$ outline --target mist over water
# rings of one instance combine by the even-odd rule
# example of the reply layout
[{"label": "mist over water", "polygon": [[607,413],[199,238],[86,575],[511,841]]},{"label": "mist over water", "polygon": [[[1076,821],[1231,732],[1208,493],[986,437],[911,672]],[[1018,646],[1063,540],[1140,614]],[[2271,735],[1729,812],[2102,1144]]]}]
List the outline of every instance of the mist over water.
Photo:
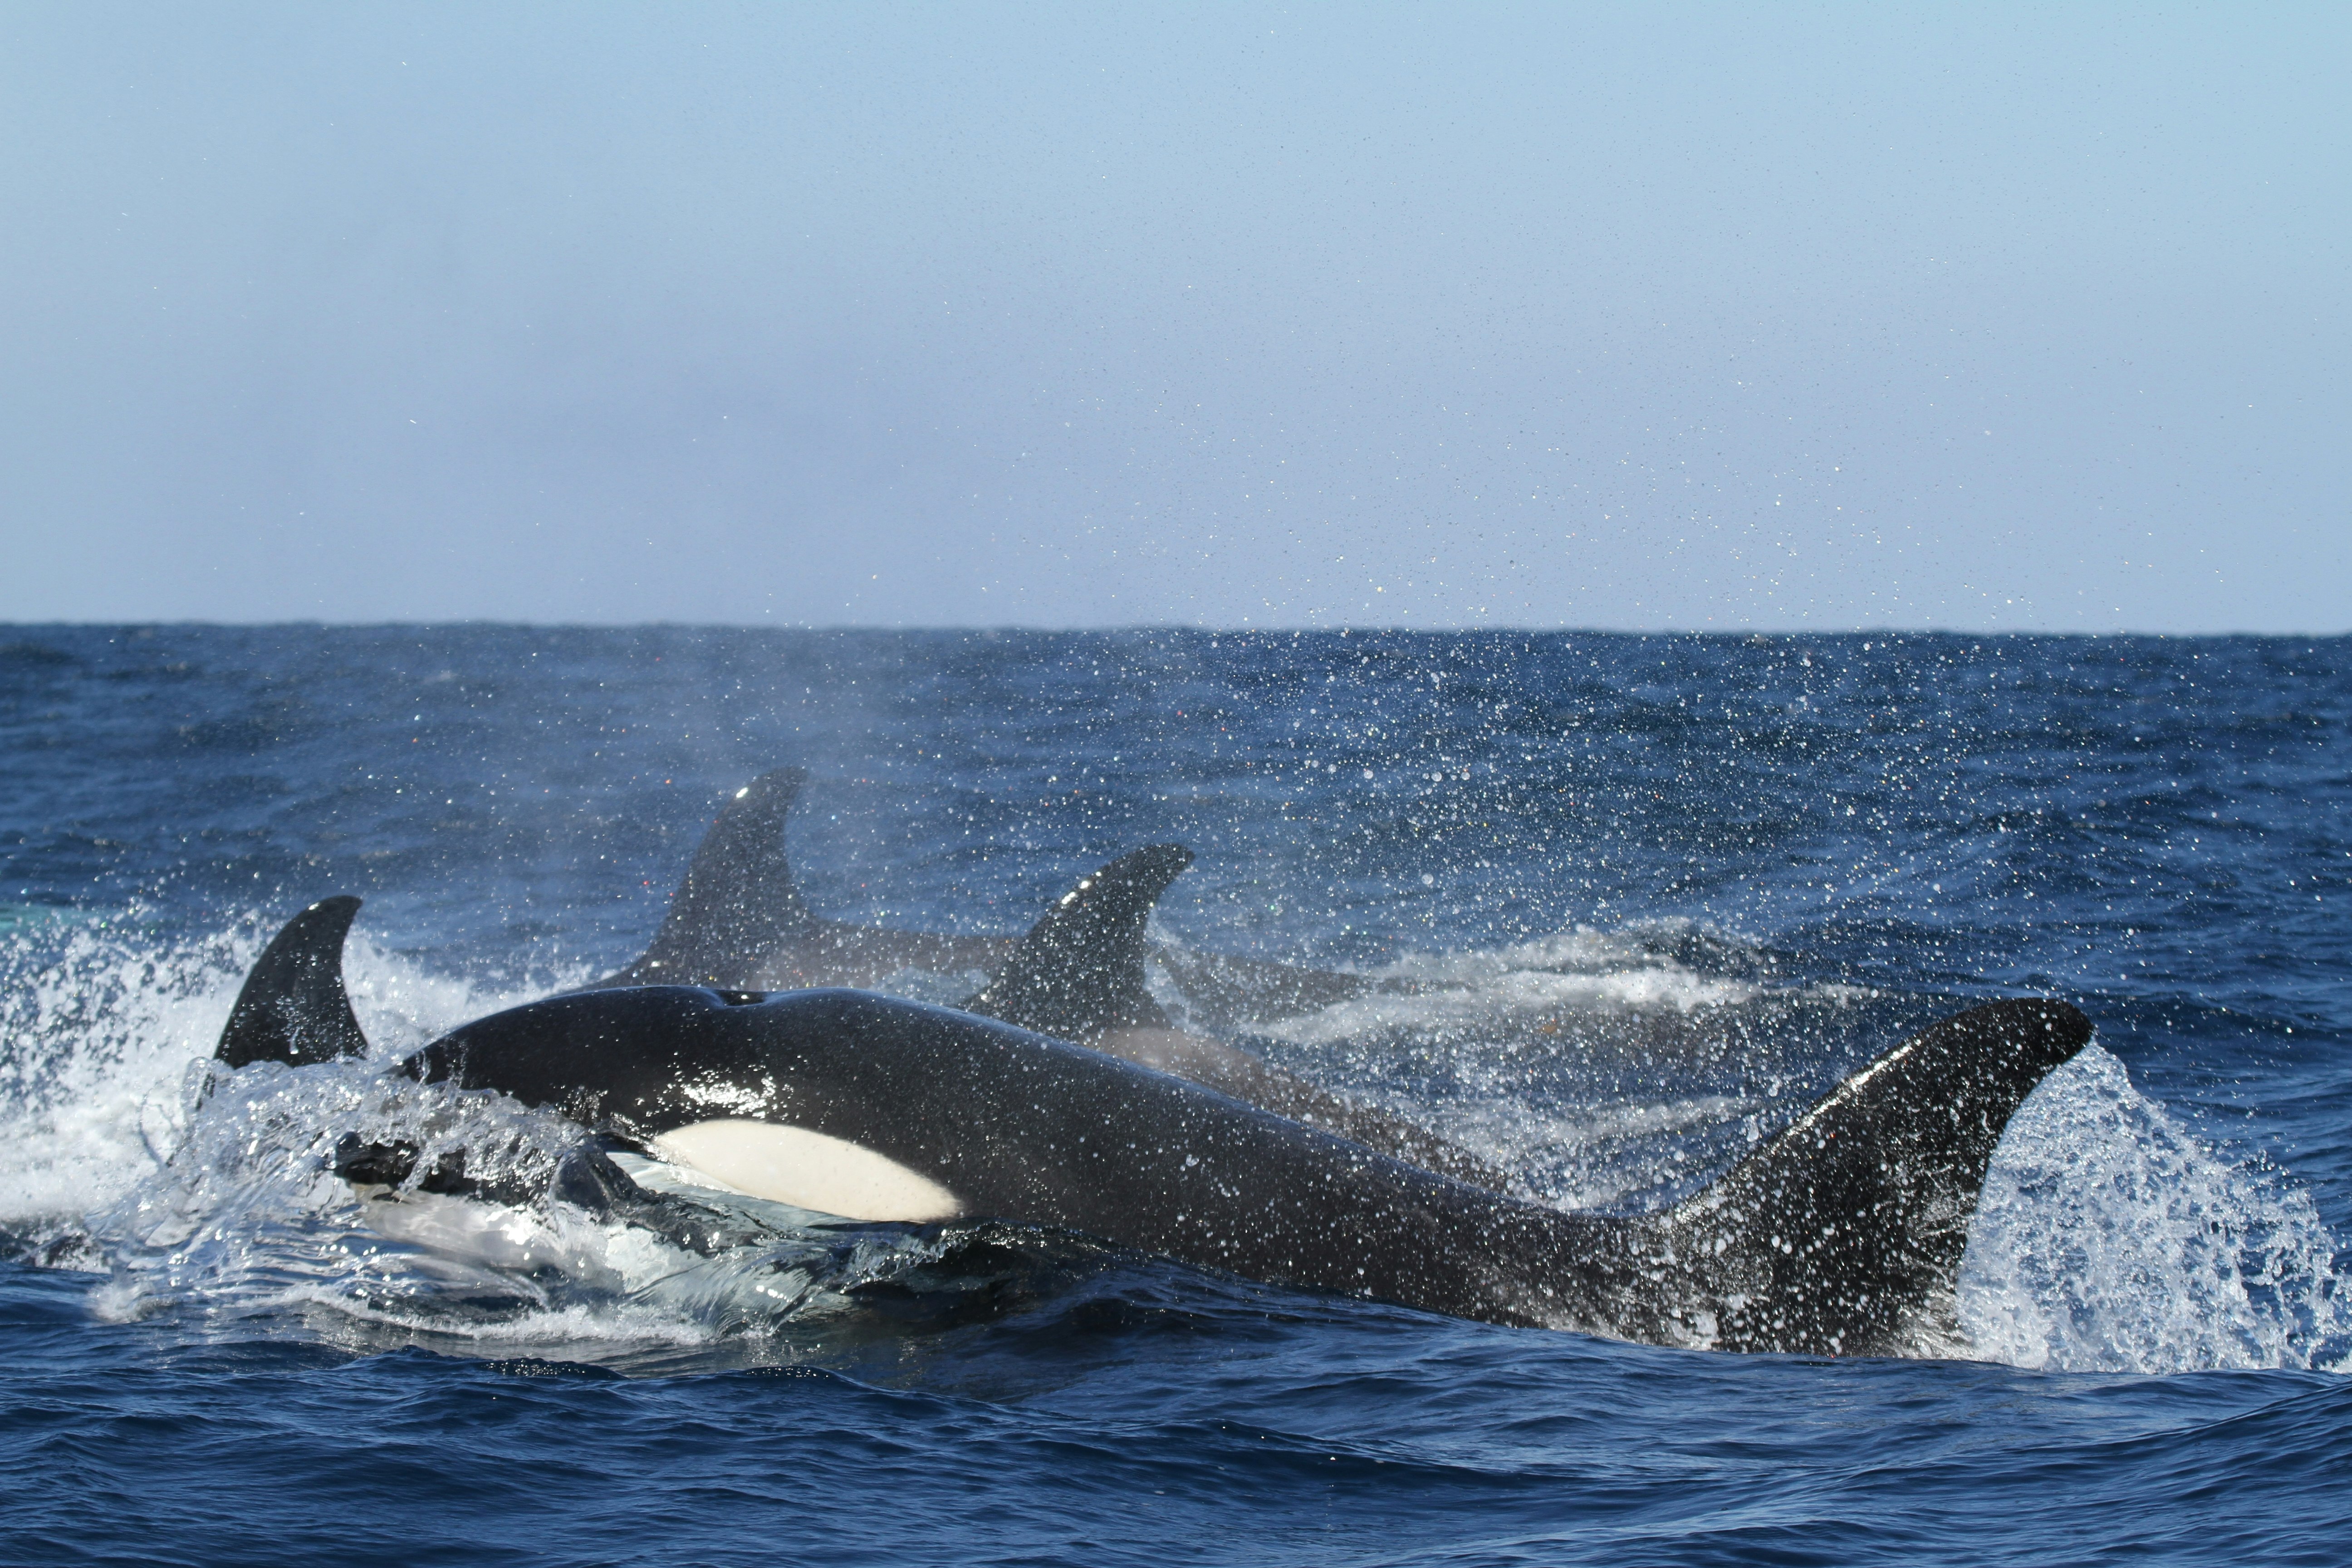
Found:
[{"label": "mist over water", "polygon": [[[1144,1560],[1163,1530],[1223,1518],[1229,1560],[1350,1561],[1463,1549],[1505,1558],[1712,1560],[1904,1560],[1960,1517],[1985,1561],[2042,1561],[2087,1488],[2128,1510],[2111,1533],[2160,1557],[2222,1541],[2290,1558],[2341,1511],[2298,1480],[2352,1457],[2352,1310],[2344,1300],[2352,1154],[2345,1126],[2352,647],[2339,641],[541,632],[498,628],[16,629],[0,640],[0,1305],[24,1348],[5,1380],[12,1467],[69,1479],[109,1421],[152,1423],[145,1509],[216,1556],[315,1435],[500,1455],[509,1473],[442,1477],[422,1540],[494,1556],[569,1507],[558,1463],[611,1491],[605,1534],[571,1558],[667,1562],[718,1556],[730,1510],[674,1504],[725,1453],[765,1479],[736,1514],[802,1520],[806,1542],[904,1561]],[[808,900],[826,916],[950,931],[1018,931],[1083,872],[1140,843],[1180,839],[1200,854],[1155,917],[1165,940],[1411,983],[1229,1036],[1275,1063],[1417,1119],[1498,1164],[1536,1201],[1635,1213],[1680,1198],[1920,1024],[1998,994],[2060,994],[2091,1013],[2098,1041],[2028,1100],[1995,1157],[1959,1280],[1957,1339],[1905,1362],[1725,1357],[1484,1326],[1224,1279],[1020,1225],[861,1226],[711,1190],[648,1161],[630,1174],[675,1198],[657,1214],[597,1212],[555,1198],[372,1204],[328,1169],[344,1135],[467,1151],[470,1172],[543,1180],[584,1138],[559,1117],[383,1074],[404,1055],[466,1019],[609,972],[641,950],[709,817],[746,778],[786,763],[813,770],[788,840]],[[367,897],[346,964],[369,1059],[300,1071],[205,1065],[247,965],[285,914],[334,891]],[[28,1521],[50,1556],[98,1550],[69,1479]],[[417,1492],[312,1457],[385,1518],[421,1520]],[[2185,1465],[2242,1483],[2192,1510],[2166,1478]],[[194,1498],[182,1478],[223,1432],[238,1450]],[[890,989],[951,1002],[971,977],[906,973]],[[846,1504],[910,1474],[880,1521]]]}]

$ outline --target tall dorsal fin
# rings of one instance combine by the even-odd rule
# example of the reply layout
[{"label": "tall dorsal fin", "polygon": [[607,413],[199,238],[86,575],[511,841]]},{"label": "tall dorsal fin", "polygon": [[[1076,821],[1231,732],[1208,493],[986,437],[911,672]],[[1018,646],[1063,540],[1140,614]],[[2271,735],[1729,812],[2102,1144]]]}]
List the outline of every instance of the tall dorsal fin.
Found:
[{"label": "tall dorsal fin", "polygon": [[962,1004],[964,1009],[1081,1044],[1112,1028],[1134,1026],[1165,1026],[1168,1018],[1148,993],[1144,968],[1146,921],[1154,904],[1177,875],[1192,862],[1192,853],[1181,845],[1164,844],[1136,850],[1103,867],[1060,899],[1026,935],[1015,953],[987,987]]},{"label": "tall dorsal fin", "polygon": [[809,774],[796,766],[765,773],[742,788],[728,802],[698,849],[654,941],[640,960],[603,984],[681,984],[743,988],[763,957],[814,921],[793,881],[784,842],[785,818]]},{"label": "tall dorsal fin", "polygon": [[2045,1076],[2088,1044],[2094,1029],[2084,1014],[2062,1001],[2026,999],[1990,1003],[1936,1024],[1876,1060],[1666,1218],[1665,1237],[1715,1289],[1717,1349],[1890,1354],[1925,1314],[1940,1311],[1950,1302],[1972,1213],[1993,1152],[2012,1113]]},{"label": "tall dorsal fin", "polygon": [[344,941],[362,900],[338,895],[308,906],[286,924],[257,960],[237,998],[216,1048],[216,1058],[234,1068],[265,1059],[302,1066],[366,1054],[369,1046],[352,1010],[343,981],[341,962]]}]

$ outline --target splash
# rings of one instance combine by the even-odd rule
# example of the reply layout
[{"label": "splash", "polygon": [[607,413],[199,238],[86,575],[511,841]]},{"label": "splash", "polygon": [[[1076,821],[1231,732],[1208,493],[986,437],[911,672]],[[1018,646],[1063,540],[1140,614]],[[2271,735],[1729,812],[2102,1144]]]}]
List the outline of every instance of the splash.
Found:
[{"label": "splash", "polygon": [[1415,988],[1406,992],[1380,991],[1283,1023],[1280,1035],[1302,1044],[1318,1044],[1399,1029],[1454,1032],[1497,1027],[1564,1011],[1613,1010],[1682,1013],[1738,1005],[1763,994],[1759,984],[1716,972],[1721,964],[1684,963],[1675,950],[1698,944],[1709,958],[1741,952],[1725,939],[1690,930],[1685,922],[1646,922],[1609,932],[1587,926],[1507,948],[1405,954],[1375,974],[1379,979],[1408,982]]},{"label": "splash", "polygon": [[1566,1011],[1622,1010],[1689,1012],[1748,1001],[1760,993],[1754,984],[1698,974],[1677,966],[1657,965],[1599,973],[1509,969],[1459,963],[1448,967],[1442,984],[1407,994],[1370,994],[1279,1025],[1280,1037],[1301,1044],[1318,1045],[1403,1029],[1431,1031],[1494,1028]]},{"label": "splash", "polygon": [[2307,1194],[2267,1173],[2223,1160],[2131,1084],[2121,1062],[2095,1044],[2049,1078],[2012,1119],[1982,1191],[1958,1284],[1960,1320],[1975,1354],[2017,1365],[2054,1370],[2162,1373],[2225,1368],[2352,1370],[2352,1306],[2336,1269],[2336,1248]]},{"label": "splash", "polygon": [[209,1054],[258,940],[219,935],[169,952],[157,952],[136,910],[83,924],[18,930],[0,942],[0,1222],[15,1226],[73,1216],[117,1198],[142,1176],[159,1168],[180,1133],[181,1080],[190,1062]]},{"label": "splash", "polygon": [[[211,1055],[247,972],[269,928],[249,920],[219,933],[159,946],[150,914],[136,908],[82,923],[48,922],[0,935],[0,1223],[20,1233],[110,1205],[161,1168],[186,1132],[190,1072]],[[379,1059],[405,1054],[457,1023],[551,989],[561,981],[516,988],[488,987],[435,974],[356,932],[345,950],[345,972],[354,1010]]]},{"label": "splash", "polygon": [[1406,954],[1378,975],[1411,987],[1381,990],[1265,1026],[1258,1042],[1278,1064],[1369,1100],[1441,1133],[1514,1175],[1513,1194],[1557,1207],[1633,1212],[1671,1203],[1704,1184],[1783,1117],[1783,1102],[1810,1098],[1885,1047],[1897,1026],[1877,992],[1832,983],[1774,984],[1772,957],[1759,944],[1685,921],[1645,921],[1606,931],[1585,925],[1505,948]]},{"label": "splash", "polygon": [[449,1311],[475,1300],[504,1300],[530,1289],[530,1276],[547,1269],[596,1286],[622,1283],[569,1237],[561,1222],[501,1205],[447,1205],[422,1200],[404,1208],[412,1230],[430,1231],[436,1217],[444,1234],[419,1237],[368,1225],[362,1197],[333,1173],[333,1151],[343,1135],[415,1144],[426,1159],[462,1147],[472,1169],[496,1175],[548,1168],[581,1134],[562,1122],[480,1096],[467,1097],[379,1072],[361,1061],[296,1070],[268,1063],[234,1074],[209,1067],[191,1074],[180,1142],[167,1161],[89,1219],[92,1241],[110,1265],[110,1281],[96,1301],[102,1316],[137,1320],[184,1308],[216,1322],[330,1304],[381,1312],[401,1302],[436,1298]]}]

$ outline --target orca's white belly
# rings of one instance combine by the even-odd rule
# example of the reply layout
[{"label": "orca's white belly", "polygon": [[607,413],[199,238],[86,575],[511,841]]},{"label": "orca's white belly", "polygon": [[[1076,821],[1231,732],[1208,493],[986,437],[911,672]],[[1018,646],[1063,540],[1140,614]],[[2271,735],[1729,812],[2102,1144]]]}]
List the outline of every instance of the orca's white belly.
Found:
[{"label": "orca's white belly", "polygon": [[923,1223],[957,1217],[963,1207],[953,1193],[928,1177],[866,1147],[811,1130],[751,1120],[722,1119],[690,1124],[653,1139],[648,1149],[662,1161],[688,1168],[740,1194],[852,1219]]}]

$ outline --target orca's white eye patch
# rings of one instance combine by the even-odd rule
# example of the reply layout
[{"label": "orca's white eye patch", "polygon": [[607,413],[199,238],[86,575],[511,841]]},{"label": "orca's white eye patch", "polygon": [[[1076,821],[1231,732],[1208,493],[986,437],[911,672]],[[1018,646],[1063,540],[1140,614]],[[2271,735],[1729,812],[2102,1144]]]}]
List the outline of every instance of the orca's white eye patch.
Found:
[{"label": "orca's white eye patch", "polygon": [[690,1124],[653,1139],[648,1147],[660,1159],[692,1170],[744,1194],[856,1220],[923,1223],[956,1218],[963,1207],[953,1193],[928,1177],[864,1146],[807,1129],[744,1119],[721,1119]]}]

